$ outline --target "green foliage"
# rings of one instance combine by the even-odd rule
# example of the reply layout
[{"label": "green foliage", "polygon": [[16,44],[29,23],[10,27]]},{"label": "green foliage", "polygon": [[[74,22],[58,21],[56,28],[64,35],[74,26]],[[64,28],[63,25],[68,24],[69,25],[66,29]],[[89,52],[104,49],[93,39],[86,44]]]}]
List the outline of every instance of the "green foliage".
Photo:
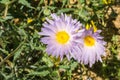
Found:
[{"label": "green foliage", "polygon": [[33,8],[28,1],[24,0],[19,0],[18,3],[20,3],[25,6],[29,8]]},{"label": "green foliage", "polygon": [[[76,79],[73,73],[80,75],[79,79],[81,80],[85,79],[83,78],[84,74],[88,77],[93,78],[87,73],[94,72],[95,72],[95,74],[103,79],[112,79],[116,80],[120,79],[120,59],[118,53],[120,53],[119,37],[117,33],[112,33],[115,35],[114,36],[110,34],[113,29],[110,25],[106,24],[111,18],[105,16],[112,16],[107,14],[109,14],[109,9],[112,9],[112,7],[115,3],[114,1],[108,4],[104,3],[103,0],[50,0],[0,0],[0,80],[53,80],[74,80]],[[46,45],[40,42],[41,35],[40,37],[38,33],[41,31],[42,24],[45,20],[46,16],[47,17],[49,18],[51,13],[56,13],[58,14],[65,13],[69,15],[72,15],[73,18],[75,18],[81,22],[85,25],[90,22],[92,19],[98,28],[103,30],[103,31],[102,35],[106,38],[104,39],[110,44],[106,45],[111,47],[106,48],[110,51],[110,55],[109,55],[103,59],[103,63],[97,63],[91,68],[93,69],[89,69],[88,66],[84,66],[74,60],[69,61],[65,58],[61,61],[53,57],[47,55],[46,51],[45,53]],[[32,21],[28,22],[29,19],[32,19]],[[78,73],[77,70],[81,70]],[[113,16],[114,18],[117,16]]]}]

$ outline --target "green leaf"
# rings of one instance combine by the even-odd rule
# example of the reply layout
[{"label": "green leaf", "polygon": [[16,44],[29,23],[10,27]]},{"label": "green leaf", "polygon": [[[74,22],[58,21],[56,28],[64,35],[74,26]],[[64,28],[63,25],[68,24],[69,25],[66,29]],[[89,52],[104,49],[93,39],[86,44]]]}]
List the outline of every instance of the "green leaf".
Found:
[{"label": "green leaf", "polygon": [[64,0],[62,1],[63,3],[62,7],[64,7],[68,0]]},{"label": "green leaf", "polygon": [[76,9],[72,8],[62,8],[64,9],[60,9],[58,12],[58,14],[66,12],[74,11]]},{"label": "green leaf", "polygon": [[85,3],[85,0],[80,0],[80,3],[83,4]]},{"label": "green leaf", "polygon": [[4,22],[5,20],[5,18],[4,20],[1,16],[0,18],[0,22]]},{"label": "green leaf", "polygon": [[8,51],[7,51],[4,49],[0,48],[0,51],[7,55],[8,55]]},{"label": "green leaf", "polygon": [[43,15],[50,15],[51,13],[50,9],[46,9],[48,8],[44,9],[43,13],[45,14]]},{"label": "green leaf", "polygon": [[49,6],[47,7],[51,10],[54,10],[58,7],[53,6]]},{"label": "green leaf", "polygon": [[32,75],[37,76],[41,76],[42,77],[48,75],[50,72],[46,70],[47,71],[35,72],[31,72],[27,75],[31,75],[34,76]]},{"label": "green leaf", "polygon": [[28,36],[27,35],[24,29],[19,28],[17,32],[20,34],[18,35],[21,35],[24,39]]},{"label": "green leaf", "polygon": [[5,5],[10,3],[10,0],[3,0],[1,1],[0,2],[0,3],[5,4]]},{"label": "green leaf", "polygon": [[20,55],[20,54],[24,48],[24,46],[23,46],[21,47],[20,47],[18,51],[14,54],[14,62]]},{"label": "green leaf", "polygon": [[71,70],[73,70],[77,67],[78,63],[77,62],[73,62],[70,66],[71,66]]},{"label": "green leaf", "polygon": [[44,0],[40,0],[39,5],[44,3]]},{"label": "green leaf", "polygon": [[78,14],[80,18],[81,17],[84,21],[88,21],[90,18],[89,12],[83,8],[84,9],[79,10]]},{"label": "green leaf", "polygon": [[5,73],[1,72],[0,73],[0,77],[2,77],[6,80],[7,80],[7,77]]},{"label": "green leaf", "polygon": [[19,0],[19,4],[20,3],[26,6],[26,7],[33,8],[30,4],[31,3],[27,3],[29,2],[25,0]]},{"label": "green leaf", "polygon": [[59,68],[65,69],[69,69],[71,67],[67,65],[62,65],[58,67],[61,67]]},{"label": "green leaf", "polygon": [[23,46],[25,39],[24,41],[20,43],[18,47],[12,52],[10,53],[13,54],[14,54],[14,60],[16,60],[20,55],[20,54],[24,48],[24,44]]},{"label": "green leaf", "polygon": [[57,69],[56,71],[52,71],[51,74],[52,79],[55,80],[59,80],[59,74]]},{"label": "green leaf", "polygon": [[41,59],[49,66],[47,67],[52,67],[54,65],[51,60],[51,59],[46,56],[45,56]]},{"label": "green leaf", "polygon": [[4,18],[0,17],[0,22],[5,22],[7,20],[13,19],[13,17],[11,16],[7,16]]},{"label": "green leaf", "polygon": [[9,15],[8,17],[7,15],[4,19],[6,20],[13,19],[13,16]]}]

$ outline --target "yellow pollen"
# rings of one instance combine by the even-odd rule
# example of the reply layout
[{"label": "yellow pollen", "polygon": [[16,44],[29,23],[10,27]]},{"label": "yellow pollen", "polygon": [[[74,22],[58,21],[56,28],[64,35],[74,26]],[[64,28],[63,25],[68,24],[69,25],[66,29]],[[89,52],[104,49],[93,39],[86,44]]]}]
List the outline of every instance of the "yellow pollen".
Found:
[{"label": "yellow pollen", "polygon": [[60,31],[56,33],[56,41],[61,44],[63,44],[67,43],[70,37],[68,33],[64,31]]},{"label": "yellow pollen", "polygon": [[85,37],[84,39],[84,43],[86,46],[90,46],[89,47],[94,45],[95,44],[95,40],[91,35],[90,37],[89,35]]}]

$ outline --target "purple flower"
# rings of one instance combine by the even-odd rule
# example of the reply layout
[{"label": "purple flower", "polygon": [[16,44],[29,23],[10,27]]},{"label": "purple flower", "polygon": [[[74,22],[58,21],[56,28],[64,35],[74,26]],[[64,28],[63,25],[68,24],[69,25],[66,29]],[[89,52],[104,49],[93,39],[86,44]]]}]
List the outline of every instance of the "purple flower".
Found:
[{"label": "purple flower", "polygon": [[[68,58],[69,61],[72,57],[75,59],[77,59],[79,56],[78,55],[81,50],[80,49],[78,45],[78,40],[77,38],[78,34],[81,35],[82,30],[80,30],[82,25],[82,24],[75,19],[72,19],[71,16],[67,16],[66,14],[62,14],[59,16],[58,16],[55,14],[51,14],[52,19],[48,19],[47,17],[46,22],[43,23],[43,28],[42,28],[40,33],[38,33],[44,37],[41,38],[41,42],[44,42],[42,43],[47,44],[46,48],[46,52],[50,55],[58,57],[60,57],[61,61],[63,59],[64,55]],[[79,33],[78,32],[79,30]]]},{"label": "purple flower", "polygon": [[100,35],[101,30],[97,30],[95,33],[94,30],[91,28],[92,29],[84,30],[82,37],[80,37],[79,41],[81,48],[82,52],[78,59],[78,61],[84,64],[89,64],[89,65],[91,68],[93,64],[97,61],[103,62],[102,61],[101,56],[104,55],[105,55],[105,47],[103,46],[107,43],[104,41],[103,42],[103,37],[101,36]]}]

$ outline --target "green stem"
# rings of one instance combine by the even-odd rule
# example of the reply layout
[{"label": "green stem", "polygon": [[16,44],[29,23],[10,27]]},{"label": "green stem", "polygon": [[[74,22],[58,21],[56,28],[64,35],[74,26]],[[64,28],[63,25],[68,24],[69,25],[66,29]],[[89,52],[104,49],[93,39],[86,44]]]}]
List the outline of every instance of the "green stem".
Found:
[{"label": "green stem", "polygon": [[8,10],[8,4],[6,4],[4,14],[4,18],[6,18]]},{"label": "green stem", "polygon": [[5,4],[4,16],[2,17],[6,18],[8,12],[8,8],[10,4],[14,3],[14,2],[18,0],[13,0],[9,3]]},{"label": "green stem", "polygon": [[71,78],[72,74],[71,75],[72,71],[70,69],[68,72],[69,78],[68,76],[68,80],[73,80],[71,79],[72,77]]},{"label": "green stem", "polygon": [[61,76],[59,70],[56,72],[58,72],[58,76],[59,76],[58,80],[61,80]]}]

